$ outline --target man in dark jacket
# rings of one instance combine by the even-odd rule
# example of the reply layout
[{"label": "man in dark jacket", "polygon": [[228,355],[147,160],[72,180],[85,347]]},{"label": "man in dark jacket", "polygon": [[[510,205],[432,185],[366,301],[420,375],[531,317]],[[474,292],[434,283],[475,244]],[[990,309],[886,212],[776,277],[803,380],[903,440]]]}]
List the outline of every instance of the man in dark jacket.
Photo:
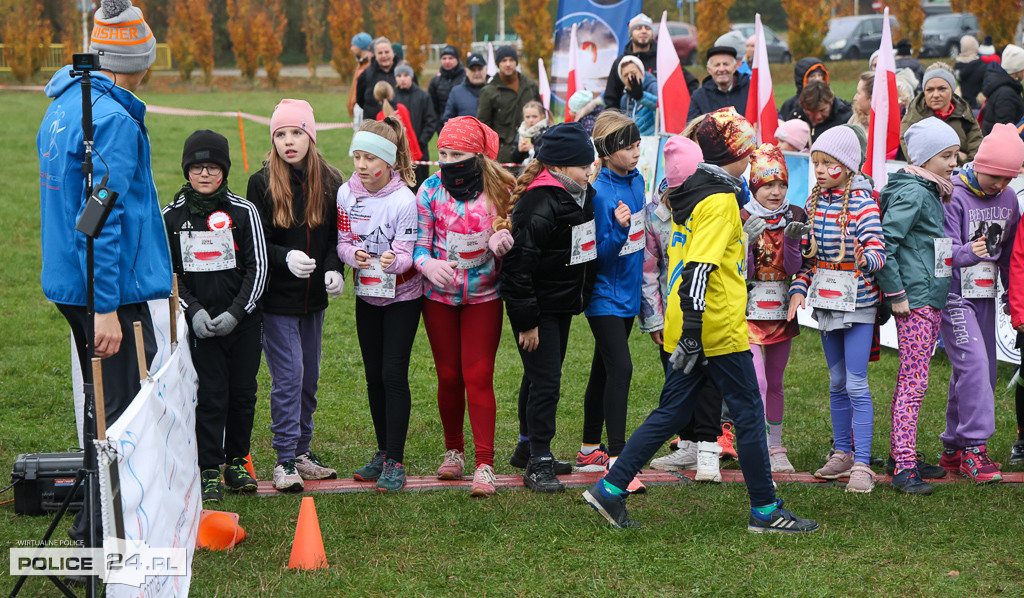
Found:
[{"label": "man in dark jacket", "polygon": [[459,116],[477,116],[479,97],[482,88],[487,84],[486,61],[481,54],[472,54],[467,58],[466,69],[466,78],[462,83],[452,88],[442,112],[440,122],[441,128],[451,118]]},{"label": "man in dark jacket", "polygon": [[428,87],[429,96],[431,100],[435,116],[440,117],[444,112],[448,97],[452,89],[463,82],[467,76],[464,68],[459,60],[456,48],[451,45],[446,45],[441,52],[441,66],[439,72],[431,80]]},{"label": "man in dark jacket", "polygon": [[[438,129],[438,120],[433,108],[430,96],[421,88],[413,84],[413,69],[406,62],[395,68],[397,85],[395,89],[394,101],[399,104],[405,105],[409,112],[414,134],[423,154],[422,160],[430,161],[429,148],[430,140]],[[418,190],[419,186],[429,175],[429,167],[425,165],[415,166],[417,184],[415,189]]]},{"label": "man in dark jacket", "polygon": [[505,163],[510,162],[512,151],[516,148],[515,139],[519,124],[522,120],[522,107],[531,100],[540,100],[538,85],[534,80],[516,70],[518,63],[518,53],[513,46],[501,46],[495,52],[495,58],[498,62],[499,72],[480,92],[477,118],[498,133],[500,142],[497,162]]},{"label": "man in dark jacket", "polygon": [[796,86],[796,93],[784,102],[779,112],[780,121],[791,120],[798,117],[797,112],[799,108],[799,96],[805,86],[810,82],[816,80],[823,80],[827,85],[829,81],[829,73],[822,61],[814,57],[809,57],[798,60],[794,68],[794,82]]},{"label": "man in dark jacket", "polygon": [[800,95],[800,105],[793,117],[806,121],[810,126],[812,143],[824,132],[833,127],[847,123],[853,115],[852,105],[837,97],[825,81],[812,81],[806,85]]},{"label": "man in dark jacket", "polygon": [[953,69],[960,88],[960,94],[975,112],[979,109],[978,96],[982,88],[988,64],[980,60],[978,52],[979,44],[977,39],[972,35],[968,34],[963,36],[960,41],[960,53],[956,60]]},{"label": "man in dark jacket", "polygon": [[[644,70],[656,76],[657,68],[656,47],[654,41],[653,21],[646,14],[640,13],[632,18],[629,22],[629,40],[624,49],[624,53],[618,57],[613,63],[606,81],[606,87],[603,94],[605,106],[619,110],[622,95],[626,92],[618,73],[619,62],[626,56],[634,56],[640,59],[644,66]],[[699,86],[699,80],[683,68],[684,78],[691,93]]]},{"label": "man in dark jacket", "polygon": [[981,114],[982,134],[988,135],[996,123],[1006,123],[1016,126],[1024,116],[1024,90],[1020,81],[1024,78],[1024,50],[1014,45],[1009,45],[1004,49],[1002,64],[988,64],[981,92],[987,99]]},{"label": "man in dark jacket", "polygon": [[381,37],[374,40],[372,45],[374,56],[370,64],[358,77],[356,88],[356,102],[363,110],[364,119],[374,120],[382,108],[379,102],[375,99],[373,91],[375,84],[381,81],[386,81],[394,87],[396,83],[394,72],[395,64],[395,55],[390,40]]},{"label": "man in dark jacket", "polygon": [[709,76],[704,79],[701,87],[692,93],[687,120],[691,120],[696,117],[726,107],[733,106],[739,114],[744,114],[749,88],[749,76],[736,73],[739,64],[736,49],[728,46],[716,46],[707,51],[707,69]]}]

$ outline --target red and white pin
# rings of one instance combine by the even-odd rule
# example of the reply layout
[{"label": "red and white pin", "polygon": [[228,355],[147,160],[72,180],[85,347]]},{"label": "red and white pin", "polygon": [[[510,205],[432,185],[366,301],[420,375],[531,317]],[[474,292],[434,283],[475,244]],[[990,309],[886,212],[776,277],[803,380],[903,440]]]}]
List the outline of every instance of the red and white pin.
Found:
[{"label": "red and white pin", "polygon": [[223,211],[214,211],[208,218],[208,226],[211,231],[225,230],[230,229],[232,225],[232,221],[229,215]]}]

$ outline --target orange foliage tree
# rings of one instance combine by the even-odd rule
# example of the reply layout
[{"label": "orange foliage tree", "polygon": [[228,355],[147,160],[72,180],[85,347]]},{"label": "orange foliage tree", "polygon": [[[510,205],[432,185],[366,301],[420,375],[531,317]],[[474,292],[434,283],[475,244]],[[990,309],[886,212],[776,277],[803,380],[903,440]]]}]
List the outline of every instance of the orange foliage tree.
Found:
[{"label": "orange foliage tree", "polygon": [[698,32],[698,52],[703,57],[705,52],[713,46],[716,39],[730,30],[730,21],[727,15],[735,0],[702,0],[696,4],[696,25]]},{"label": "orange foliage tree", "polygon": [[261,13],[257,6],[257,0],[227,0],[226,8],[228,17],[227,28],[237,66],[240,70],[243,76],[251,82],[255,77],[259,65],[260,49],[260,40],[258,30],[255,25]]},{"label": "orange foliage tree", "polygon": [[980,30],[986,35],[991,35],[996,48],[1000,50],[1006,45],[1012,43],[1017,21],[1020,16],[1020,10],[1014,10],[1010,8],[1013,3],[1008,0],[975,0],[970,5],[971,11],[978,16]]},{"label": "orange foliage tree", "polygon": [[950,0],[950,7],[952,12],[968,12],[968,4],[967,0]]},{"label": "orange foliage tree", "polygon": [[921,7],[920,0],[889,0],[885,3],[890,7],[890,12],[897,20],[900,26],[900,32],[893,43],[904,37],[910,41],[912,48],[920,49],[923,43],[922,28],[925,15]]},{"label": "orange foliage tree", "polygon": [[63,45],[63,64],[71,64],[73,54],[82,51],[81,13],[76,4],[69,2],[60,2],[59,7],[59,23],[55,23],[57,30],[57,37]]},{"label": "orange foliage tree", "polygon": [[326,0],[307,0],[302,29],[306,39],[306,48],[308,59],[308,65],[311,77],[315,78],[317,65],[322,62],[325,47],[324,42],[327,22],[325,18],[326,8]]},{"label": "orange foliage tree", "polygon": [[791,54],[795,60],[806,57],[819,55],[821,51],[821,43],[827,31],[827,27],[822,24],[827,24],[829,17],[829,8],[827,2],[823,0],[781,0],[783,7],[787,14],[787,21],[789,29],[788,38]]},{"label": "orange foliage tree", "polygon": [[266,5],[265,9],[259,15],[263,18],[256,19],[258,23],[260,56],[270,84],[275,88],[278,84],[281,67],[280,56],[283,50],[283,40],[287,25],[287,20],[280,0],[270,0]]},{"label": "orange foliage tree", "polygon": [[428,3],[424,0],[397,0],[396,8],[402,15],[402,42],[405,47],[405,58],[415,72],[419,72],[427,61],[427,47],[431,40],[428,18]]},{"label": "orange foliage tree", "polygon": [[215,57],[214,46],[213,15],[208,2],[204,0],[189,0],[189,9],[191,16],[191,31],[193,55],[196,64],[203,73],[204,83],[209,84],[211,80]]},{"label": "orange foliage tree", "polygon": [[512,27],[519,36],[522,42],[523,58],[520,62],[524,71],[535,73],[538,58],[544,59],[545,63],[550,64],[554,46],[552,19],[547,9],[548,4],[547,0],[519,0],[519,12],[511,21]]},{"label": "orange foliage tree", "polygon": [[35,2],[23,2],[16,0],[9,0],[0,5],[0,16],[2,20],[0,27],[0,36],[4,45],[4,56],[13,76],[20,82],[25,82],[44,64],[53,35],[53,31],[49,21],[43,18],[43,6]]},{"label": "orange foliage tree", "polygon": [[167,40],[172,56],[177,64],[177,69],[182,80],[189,80],[195,65],[195,59],[192,44],[190,26],[191,16],[189,12],[189,0],[171,0],[169,8]]},{"label": "orange foliage tree", "polygon": [[363,23],[363,8],[360,0],[331,0],[328,16],[329,29],[332,46],[332,65],[335,70],[344,79],[350,77],[355,71],[356,64],[349,51],[353,37],[364,30]]},{"label": "orange foliage tree", "polygon": [[447,30],[446,43],[455,47],[460,54],[460,59],[464,59],[467,52],[470,52],[473,39],[473,21],[467,0],[444,0],[444,22]]},{"label": "orange foliage tree", "polygon": [[373,31],[374,38],[381,37],[385,37],[394,42],[400,41],[401,27],[400,16],[395,9],[395,2],[392,0],[376,0],[370,3],[370,11],[374,26]]}]

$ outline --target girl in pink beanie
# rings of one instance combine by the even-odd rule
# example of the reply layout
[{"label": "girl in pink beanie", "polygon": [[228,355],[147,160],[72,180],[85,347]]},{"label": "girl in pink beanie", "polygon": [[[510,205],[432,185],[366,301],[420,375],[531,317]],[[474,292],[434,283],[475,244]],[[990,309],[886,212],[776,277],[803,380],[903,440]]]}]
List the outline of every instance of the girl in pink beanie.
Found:
[{"label": "girl in pink beanie", "polygon": [[775,135],[779,150],[786,151],[806,153],[809,151],[810,127],[806,122],[800,119],[791,119],[791,120],[780,123]]}]

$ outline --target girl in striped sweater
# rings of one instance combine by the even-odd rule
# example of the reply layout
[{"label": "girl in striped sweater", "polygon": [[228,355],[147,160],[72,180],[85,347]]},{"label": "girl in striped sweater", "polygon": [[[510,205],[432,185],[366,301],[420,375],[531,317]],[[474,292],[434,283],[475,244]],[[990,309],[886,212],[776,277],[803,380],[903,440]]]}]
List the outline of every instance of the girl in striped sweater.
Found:
[{"label": "girl in striped sweater", "polygon": [[865,178],[857,174],[861,166],[859,142],[853,131],[846,127],[836,127],[822,134],[812,147],[811,158],[817,182],[806,204],[809,223],[790,222],[785,231],[788,237],[809,236],[804,265],[790,287],[789,321],[796,317],[796,309],[810,306],[821,333],[822,343],[830,373],[830,404],[835,450],[824,466],[814,473],[817,478],[832,479],[849,476],[848,492],[870,493],[874,485],[874,475],[869,466],[873,423],[872,401],[867,380],[867,368],[879,294],[874,274],[884,266],[885,254],[878,208],[871,196],[871,186]]}]

